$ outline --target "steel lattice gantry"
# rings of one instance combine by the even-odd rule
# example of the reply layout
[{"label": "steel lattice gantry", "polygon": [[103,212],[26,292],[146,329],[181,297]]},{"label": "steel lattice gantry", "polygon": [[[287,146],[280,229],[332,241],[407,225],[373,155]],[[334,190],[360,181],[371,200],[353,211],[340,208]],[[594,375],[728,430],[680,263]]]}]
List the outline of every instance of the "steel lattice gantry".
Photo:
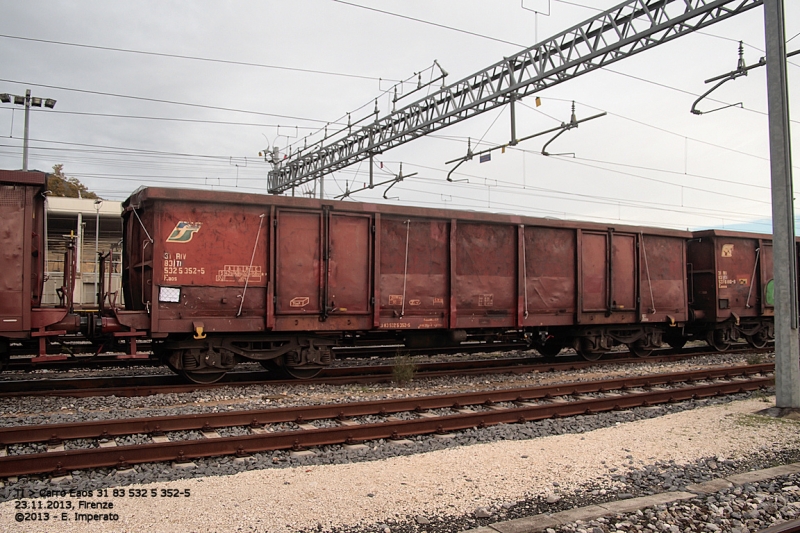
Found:
[{"label": "steel lattice gantry", "polygon": [[279,163],[269,174],[268,182],[269,192],[278,193],[338,170],[409,141],[466,119],[585,73],[592,71],[761,5],[764,0],[629,0],[547,40],[541,42],[420,100],[376,120],[371,124],[352,131],[348,128],[340,133],[296,153]]}]

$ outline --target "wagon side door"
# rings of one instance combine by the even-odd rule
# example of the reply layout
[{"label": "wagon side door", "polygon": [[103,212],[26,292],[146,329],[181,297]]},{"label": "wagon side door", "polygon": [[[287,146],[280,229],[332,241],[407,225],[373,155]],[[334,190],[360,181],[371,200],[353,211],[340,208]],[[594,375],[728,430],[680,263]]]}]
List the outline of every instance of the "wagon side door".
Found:
[{"label": "wagon side door", "polygon": [[516,322],[518,291],[518,227],[508,224],[474,223],[458,223],[456,230],[456,247],[455,284],[457,327],[463,328],[480,327],[513,327]]},{"label": "wagon side door", "polygon": [[[276,329],[318,330],[367,328],[372,310],[371,287],[373,243],[372,234],[372,216],[363,214],[333,213],[326,207],[321,211],[281,209],[277,211],[275,292],[275,312],[278,320]],[[281,320],[281,316],[291,316],[294,320]]]},{"label": "wagon side door", "polygon": [[380,262],[379,271],[380,327],[390,329],[417,329],[444,328],[448,324],[449,314],[450,275],[450,222],[442,220],[405,217],[382,216],[380,222]]},{"label": "wagon side door", "polygon": [[329,217],[328,232],[328,274],[325,283],[325,301],[328,313],[342,315],[363,315],[371,312],[371,292],[372,220],[370,215],[330,213]]},{"label": "wagon side door", "polygon": [[637,236],[633,234],[618,233],[611,230],[605,232],[581,231],[580,257],[581,275],[579,291],[581,301],[579,317],[579,323],[615,323],[636,321],[638,286]]}]

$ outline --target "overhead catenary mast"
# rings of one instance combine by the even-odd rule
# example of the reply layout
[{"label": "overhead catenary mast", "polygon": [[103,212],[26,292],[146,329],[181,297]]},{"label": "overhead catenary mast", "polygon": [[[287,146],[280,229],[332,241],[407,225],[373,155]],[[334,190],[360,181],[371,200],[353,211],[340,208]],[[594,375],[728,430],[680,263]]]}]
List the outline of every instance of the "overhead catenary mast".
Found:
[{"label": "overhead catenary mast", "polygon": [[290,154],[284,159],[274,162],[275,166],[268,176],[268,192],[278,194],[450,125],[514,101],[580,75],[597,69],[761,5],[763,0],[628,0],[577,25],[402,108],[379,118],[376,106],[374,122],[356,129],[349,128]]}]

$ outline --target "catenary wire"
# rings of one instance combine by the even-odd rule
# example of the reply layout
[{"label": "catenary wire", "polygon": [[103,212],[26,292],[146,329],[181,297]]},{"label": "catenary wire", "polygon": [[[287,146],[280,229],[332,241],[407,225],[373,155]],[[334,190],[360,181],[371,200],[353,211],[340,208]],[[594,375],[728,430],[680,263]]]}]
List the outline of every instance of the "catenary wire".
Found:
[{"label": "catenary wire", "polygon": [[73,47],[151,56],[182,59],[214,63],[282,70],[359,79],[374,81],[400,81],[390,79],[346,73],[277,65],[211,58],[196,56],[122,48],[43,39],[4,34],[0,34],[0,38],[42,43]]},{"label": "catenary wire", "polygon": [[16,84],[74,92],[119,98],[182,106],[205,109],[217,110],[240,113],[289,119],[312,122],[324,123],[327,121],[315,119],[254,111],[192,103],[173,101],[153,98],[96,91],[44,84],[33,83],[25,81],[5,79],[0,78],[0,82],[12,83]]},{"label": "catenary wire", "polygon": [[521,48],[525,48],[525,46],[512,42],[482,34],[461,29],[455,27],[404,15],[359,4],[342,0],[332,0],[334,2],[383,14],[408,20],[457,32],[474,36],[501,43],[510,45]]}]

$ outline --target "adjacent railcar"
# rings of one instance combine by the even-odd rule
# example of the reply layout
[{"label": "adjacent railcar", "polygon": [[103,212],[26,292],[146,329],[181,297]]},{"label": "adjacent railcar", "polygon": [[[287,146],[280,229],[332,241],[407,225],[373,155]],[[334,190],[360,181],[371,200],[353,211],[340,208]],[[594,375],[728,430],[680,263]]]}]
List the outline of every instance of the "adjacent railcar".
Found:
[{"label": "adjacent railcar", "polygon": [[719,351],[725,351],[733,340],[743,337],[753,347],[761,348],[774,338],[774,290],[772,236],[758,234],[717,230],[708,230],[694,233],[692,238],[687,244],[692,319],[686,330],[689,337],[702,338]]},{"label": "adjacent railcar", "polygon": [[689,232],[549,220],[516,216],[181,189],[145,188],[134,193],[124,204],[124,234],[123,279],[126,307],[104,323],[118,335],[153,337],[156,351],[173,368],[198,381],[215,381],[242,359],[256,360],[299,377],[311,376],[330,362],[330,347],[341,344],[399,338],[410,345],[438,345],[488,338],[527,339],[543,353],[554,355],[564,347],[573,347],[588,358],[597,358],[616,344],[626,344],[643,356],[671,335],[682,336],[678,328],[688,320],[686,241],[692,236]]},{"label": "adjacent railcar", "polygon": [[[72,301],[72,278],[65,275],[65,286],[60,289],[61,302],[57,307],[46,307],[41,305],[45,270],[44,266],[46,234],[45,209],[45,194],[47,177],[45,173],[0,170],[0,205],[2,212],[0,219],[0,369],[8,362],[10,355],[10,342],[15,341],[35,341],[38,358],[46,355],[47,339],[78,331],[80,318],[71,313]],[[69,265],[75,260],[69,245],[65,260]]]}]

